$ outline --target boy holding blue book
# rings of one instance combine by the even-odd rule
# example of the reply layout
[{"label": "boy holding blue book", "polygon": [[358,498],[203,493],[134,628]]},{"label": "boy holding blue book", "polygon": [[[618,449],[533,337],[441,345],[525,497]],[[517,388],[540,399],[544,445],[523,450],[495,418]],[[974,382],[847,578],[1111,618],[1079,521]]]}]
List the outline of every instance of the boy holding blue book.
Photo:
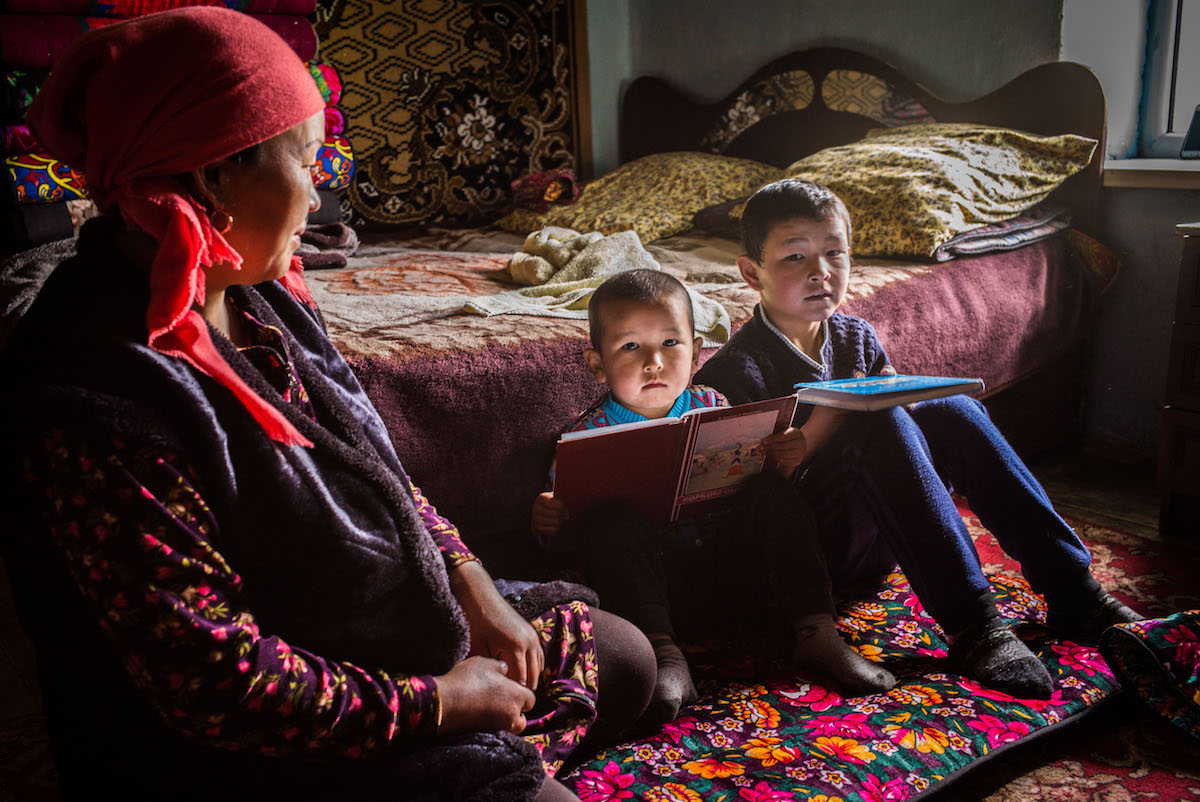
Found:
[{"label": "boy holding blue book", "polygon": [[[872,412],[849,413],[824,406],[799,405],[793,424],[803,433],[806,452],[794,480],[814,512],[835,594],[873,581],[900,564],[920,602],[945,631],[956,668],[986,686],[1022,698],[1048,698],[1053,690],[1048,670],[1002,621],[972,542],[950,494],[960,492],[1007,553],[1019,561],[1032,588],[1046,597],[1048,627],[1094,640],[1106,626],[1141,618],[1102,589],[1090,572],[1090,552],[1053,508],[1048,497],[976,399],[957,395]],[[745,204],[742,220],[744,254],[737,261],[742,276],[761,296],[753,316],[697,374],[695,380],[713,386],[735,404],[788,394],[796,383],[895,373],[875,332],[866,320],[837,312],[846,292],[850,270],[851,220],[843,201],[825,186],[785,178],[761,189]]]}]

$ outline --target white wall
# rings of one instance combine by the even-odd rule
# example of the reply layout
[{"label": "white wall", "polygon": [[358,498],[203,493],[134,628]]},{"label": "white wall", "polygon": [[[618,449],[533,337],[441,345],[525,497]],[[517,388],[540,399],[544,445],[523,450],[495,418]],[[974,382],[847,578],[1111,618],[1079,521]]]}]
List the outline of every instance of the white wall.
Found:
[{"label": "white wall", "polygon": [[[1177,223],[1200,221],[1200,190],[1106,189],[1104,199],[1105,241],[1121,255],[1122,270],[1104,300],[1091,368],[1088,432],[1092,440],[1145,452],[1156,451],[1165,389],[1166,366],[1178,278],[1180,244],[1173,230]],[[1114,158],[1136,157],[1137,121],[1146,33],[1147,0],[1064,0],[1062,31],[1062,59],[1081,62],[1097,75],[1105,89],[1108,127],[1106,152]]]},{"label": "white wall", "polygon": [[1089,67],[1097,76],[1105,90],[1107,109],[1107,154],[1115,158],[1130,158],[1136,156],[1138,106],[1140,94],[1148,0],[1063,0],[1060,60],[1076,61]]},{"label": "white wall", "polygon": [[1088,433],[1093,440],[1141,452],[1156,453],[1164,399],[1167,360],[1178,279],[1180,243],[1173,229],[1178,222],[1200,222],[1200,190],[1108,189],[1104,199],[1105,241],[1121,255],[1121,272],[1104,299],[1091,369]]},{"label": "white wall", "polygon": [[902,68],[909,76],[950,100],[968,99],[998,86],[1033,65],[1058,58],[1058,24],[1063,0],[1009,0],[1005,3],[953,0],[752,0],[655,0],[631,5],[634,75],[653,74],[668,78],[710,100],[724,95],[747,75],[770,59],[801,48],[819,44],[854,48]]},{"label": "white wall", "polygon": [[630,14],[629,0],[589,0],[587,7],[589,89],[591,105],[593,177],[613,169],[618,163],[617,136],[617,115],[622,91],[632,77]]},{"label": "white wall", "polygon": [[[1032,66],[1058,59],[1061,0],[1012,0],[1003,4],[972,0],[774,0],[588,0],[589,60],[591,65],[593,159],[596,175],[616,167],[617,112],[620,94],[632,78],[649,73],[670,80],[709,101],[725,95],[749,73],[771,59],[797,49],[822,44],[853,48],[891,63],[939,95],[952,100],[969,99],[996,88]],[[629,37],[621,46],[622,31]]]}]

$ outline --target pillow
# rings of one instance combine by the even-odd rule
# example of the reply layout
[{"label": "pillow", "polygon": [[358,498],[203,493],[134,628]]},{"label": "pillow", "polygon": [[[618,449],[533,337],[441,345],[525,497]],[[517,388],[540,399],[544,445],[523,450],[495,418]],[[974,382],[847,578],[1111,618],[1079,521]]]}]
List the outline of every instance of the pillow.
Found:
[{"label": "pillow", "polygon": [[784,174],[826,185],[844,199],[854,224],[853,249],[859,255],[933,257],[938,248],[955,236],[983,225],[1005,221],[1033,207],[1066,179],[1088,165],[1096,147],[1096,140],[1075,135],[1041,136],[1013,130],[962,123],[933,123],[874,130],[857,143],[825,149],[789,165]]},{"label": "pillow", "polygon": [[554,207],[544,214],[518,208],[496,222],[501,229],[526,234],[546,226],[569,228],[582,233],[596,231],[606,234],[633,229],[644,243],[692,228],[692,217],[698,211],[715,203],[745,196],[782,175],[780,168],[750,160],[697,152],[675,152],[650,155],[628,163],[586,185],[578,200],[573,205]]}]

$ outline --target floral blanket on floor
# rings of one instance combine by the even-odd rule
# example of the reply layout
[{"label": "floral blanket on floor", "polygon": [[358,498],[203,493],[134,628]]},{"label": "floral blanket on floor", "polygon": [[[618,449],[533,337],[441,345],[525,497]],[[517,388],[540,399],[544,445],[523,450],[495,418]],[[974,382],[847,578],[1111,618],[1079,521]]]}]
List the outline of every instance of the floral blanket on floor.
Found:
[{"label": "floral blanket on floor", "polygon": [[1044,619],[1044,604],[1021,579],[999,576],[991,578],[1001,612],[1049,668],[1056,686],[1051,700],[1023,700],[986,689],[960,675],[946,672],[946,643],[939,628],[921,608],[903,575],[895,572],[875,594],[842,607],[839,625],[846,639],[870,659],[885,660],[898,679],[897,687],[887,693],[847,699],[798,677],[787,667],[785,643],[733,650],[710,646],[689,653],[702,698],[659,732],[603,752],[562,778],[586,802],[631,799],[689,802],[713,801],[781,802],[785,800],[889,802],[915,799],[979,760],[1089,711],[1120,688],[1096,647],[1050,637],[1039,622]]}]

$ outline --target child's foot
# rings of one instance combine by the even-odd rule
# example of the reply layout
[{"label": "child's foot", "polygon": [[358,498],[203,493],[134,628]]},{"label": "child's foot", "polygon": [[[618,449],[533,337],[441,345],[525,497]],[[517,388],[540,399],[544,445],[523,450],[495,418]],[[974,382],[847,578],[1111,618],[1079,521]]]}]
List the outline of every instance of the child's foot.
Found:
[{"label": "child's foot", "polygon": [[884,668],[866,659],[844,641],[836,630],[832,616],[824,613],[801,618],[796,624],[796,642],[793,656],[796,667],[803,675],[845,696],[857,696],[888,691],[895,686],[895,677]]},{"label": "child's foot", "polygon": [[644,722],[653,725],[663,724],[676,718],[682,706],[695,701],[698,697],[686,659],[677,645],[669,635],[657,634],[650,637],[657,664],[657,678],[651,701],[643,717]]},{"label": "child's foot", "polygon": [[987,622],[968,629],[951,638],[950,657],[964,672],[984,686],[1020,698],[1048,699],[1053,693],[1053,684],[1048,670],[1020,639],[997,617]]},{"label": "child's foot", "polygon": [[1098,641],[1102,632],[1110,626],[1142,620],[1142,616],[1105,591],[1096,582],[1093,587],[1087,587],[1074,596],[1063,597],[1059,595],[1047,599],[1047,612],[1046,623],[1048,627],[1093,642]]}]

